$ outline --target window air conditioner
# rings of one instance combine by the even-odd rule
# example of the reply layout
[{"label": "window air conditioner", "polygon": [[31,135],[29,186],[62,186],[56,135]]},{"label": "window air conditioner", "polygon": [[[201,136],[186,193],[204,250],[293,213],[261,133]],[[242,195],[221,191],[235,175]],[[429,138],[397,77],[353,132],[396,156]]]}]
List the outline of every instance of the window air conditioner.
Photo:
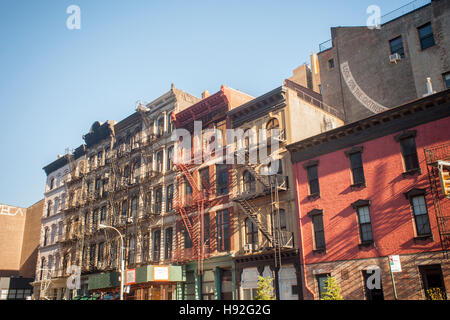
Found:
[{"label": "window air conditioner", "polygon": [[400,54],[396,53],[393,54],[389,56],[390,63],[398,63],[396,62],[401,60],[401,58]]}]

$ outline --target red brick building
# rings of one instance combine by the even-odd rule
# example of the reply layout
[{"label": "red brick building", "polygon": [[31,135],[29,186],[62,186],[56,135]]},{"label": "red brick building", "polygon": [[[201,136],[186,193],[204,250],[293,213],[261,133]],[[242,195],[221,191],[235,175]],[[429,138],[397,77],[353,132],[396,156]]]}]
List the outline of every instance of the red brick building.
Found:
[{"label": "red brick building", "polygon": [[[450,90],[446,90],[312,137],[288,146],[292,159],[296,188],[300,251],[305,299],[319,299],[327,275],[331,275],[339,282],[343,299],[395,299],[388,259],[388,255],[400,255],[402,271],[394,273],[395,285],[398,299],[425,299],[427,289],[438,288],[444,292],[450,290],[450,266],[448,258],[448,225],[438,228],[437,217],[447,218],[450,214],[448,205],[449,199],[430,189],[429,171],[433,167],[426,162],[424,149],[440,146],[442,160],[450,161]],[[373,277],[370,286],[368,279],[377,268],[381,275],[380,286],[373,287]],[[442,211],[435,210],[435,203],[440,203]]]}]

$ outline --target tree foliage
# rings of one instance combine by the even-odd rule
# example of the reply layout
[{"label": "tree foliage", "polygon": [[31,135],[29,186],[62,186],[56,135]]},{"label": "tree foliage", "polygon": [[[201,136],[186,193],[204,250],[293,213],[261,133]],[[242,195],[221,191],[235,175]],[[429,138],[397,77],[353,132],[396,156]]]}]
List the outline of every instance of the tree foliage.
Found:
[{"label": "tree foliage", "polygon": [[325,291],[326,292],[322,293],[321,300],[343,300],[343,298],[340,293],[341,289],[337,281],[334,277],[327,276],[327,280],[325,280]]},{"label": "tree foliage", "polygon": [[260,276],[258,278],[258,287],[256,291],[256,295],[253,300],[275,300],[274,289],[271,283],[273,279],[270,277],[265,278]]}]

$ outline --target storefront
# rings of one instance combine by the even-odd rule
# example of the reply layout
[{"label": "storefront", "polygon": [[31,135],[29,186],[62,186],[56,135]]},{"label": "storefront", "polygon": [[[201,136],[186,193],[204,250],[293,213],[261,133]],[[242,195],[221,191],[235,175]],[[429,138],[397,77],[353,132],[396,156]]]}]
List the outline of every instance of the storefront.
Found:
[{"label": "storefront", "polygon": [[298,251],[295,249],[288,250],[283,250],[281,254],[281,267],[275,269],[275,260],[273,252],[240,256],[234,259],[236,267],[236,285],[240,300],[253,300],[256,294],[256,290],[258,286],[258,276],[273,278],[272,284],[277,293],[277,298],[281,300],[297,300],[302,298],[299,295],[299,288],[301,288],[299,261]]},{"label": "storefront", "polygon": [[231,256],[227,254],[227,255],[211,258],[204,261],[202,270],[199,273],[198,266],[199,268],[198,262],[193,262],[185,266],[186,274],[186,281],[183,286],[183,290],[182,299],[187,300],[233,300],[236,298],[235,291],[235,275],[233,262]]},{"label": "storefront", "polygon": [[[185,280],[183,274],[182,266],[170,266],[149,265],[141,267],[127,270],[125,275],[124,290],[124,300],[176,300],[181,289],[181,285]],[[94,274],[89,277],[89,281],[88,288],[91,294],[98,293],[103,300],[115,300],[119,299],[120,289],[119,272],[109,272],[111,273]]]}]

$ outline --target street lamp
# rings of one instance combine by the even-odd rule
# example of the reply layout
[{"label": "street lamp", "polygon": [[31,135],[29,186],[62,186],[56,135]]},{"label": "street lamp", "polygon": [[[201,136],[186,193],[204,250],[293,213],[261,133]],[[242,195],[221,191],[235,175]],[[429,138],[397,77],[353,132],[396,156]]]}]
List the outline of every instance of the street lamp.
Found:
[{"label": "street lamp", "polygon": [[119,230],[114,227],[102,224],[99,224],[99,228],[103,229],[104,228],[110,228],[114,230],[119,234],[121,242],[121,272],[120,291],[120,300],[123,300],[124,279],[124,258],[123,253],[124,248],[123,241],[123,237]]}]

